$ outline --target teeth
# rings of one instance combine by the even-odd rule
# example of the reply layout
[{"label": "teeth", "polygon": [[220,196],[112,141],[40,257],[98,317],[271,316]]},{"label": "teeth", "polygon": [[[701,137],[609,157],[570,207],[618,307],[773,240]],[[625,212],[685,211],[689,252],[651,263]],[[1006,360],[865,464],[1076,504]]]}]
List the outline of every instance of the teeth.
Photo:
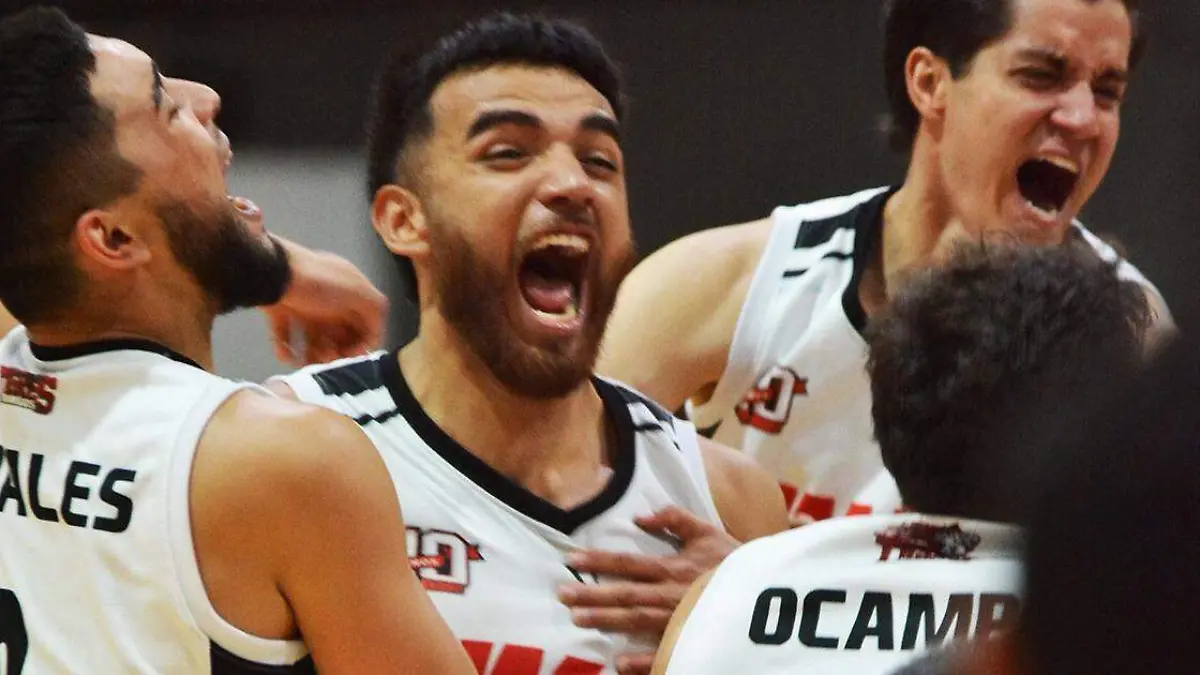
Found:
[{"label": "teeth", "polygon": [[553,234],[543,238],[537,242],[533,250],[538,251],[553,247],[560,248],[573,255],[585,255],[590,249],[590,243],[588,239],[577,235],[569,234]]},{"label": "teeth", "polygon": [[553,314],[534,309],[534,312],[539,315],[555,319],[573,320],[578,314],[578,308],[577,304],[573,302],[568,306],[566,310],[560,313]]},{"label": "teeth", "polygon": [[1027,204],[1032,208],[1040,212],[1048,215],[1053,218],[1057,218],[1059,214],[1059,209],[1056,208],[1048,209],[1043,208],[1036,205],[1030,200],[1026,199]]},{"label": "teeth", "polygon": [[1079,174],[1079,166],[1073,161],[1066,158],[1054,156],[1042,158],[1045,161],[1074,174]]}]

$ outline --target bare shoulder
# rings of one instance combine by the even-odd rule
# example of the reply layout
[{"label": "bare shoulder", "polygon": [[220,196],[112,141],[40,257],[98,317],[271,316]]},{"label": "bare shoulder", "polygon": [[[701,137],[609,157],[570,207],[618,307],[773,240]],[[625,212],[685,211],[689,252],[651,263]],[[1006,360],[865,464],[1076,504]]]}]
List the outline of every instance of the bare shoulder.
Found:
[{"label": "bare shoulder", "polygon": [[736,538],[743,542],[788,530],[789,526],[785,502],[777,481],[752,458],[745,454],[710,439],[699,437],[699,444],[715,503],[727,530]]},{"label": "bare shoulder", "polygon": [[665,675],[668,671],[668,666],[685,624],[716,571],[715,569],[709,571],[694,582],[673,613],[671,619],[660,643],[652,669],[652,675]]},{"label": "bare shoulder", "polygon": [[239,508],[261,507],[265,525],[276,519],[285,523],[303,503],[310,507],[314,501],[336,501],[365,484],[375,484],[387,471],[373,445],[352,420],[321,408],[247,389],[236,394],[216,412],[201,438],[194,463],[191,487],[194,517],[213,515],[218,522],[236,514],[225,513],[226,504]]},{"label": "bare shoulder", "polygon": [[673,410],[701,390],[719,380],[724,371],[734,331],[754,273],[771,234],[772,220],[766,219],[700,231],[670,243],[645,259],[623,283],[606,334],[598,372],[631,384]]}]

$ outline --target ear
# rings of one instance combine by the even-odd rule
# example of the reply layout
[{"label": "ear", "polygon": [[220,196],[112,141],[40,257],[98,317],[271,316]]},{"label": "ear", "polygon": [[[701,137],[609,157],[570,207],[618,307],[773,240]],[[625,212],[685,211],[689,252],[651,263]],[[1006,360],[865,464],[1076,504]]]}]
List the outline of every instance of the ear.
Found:
[{"label": "ear", "polygon": [[372,212],[372,220],[375,230],[389,250],[398,255],[414,259],[426,256],[430,248],[426,218],[421,201],[412,191],[398,185],[388,184],[379,189],[375,196]]},{"label": "ear", "polygon": [[911,101],[923,120],[940,120],[943,116],[946,107],[950,84],[953,78],[947,63],[926,47],[917,47],[909,55],[905,64],[905,75],[908,94]]},{"label": "ear", "polygon": [[151,253],[146,241],[132,228],[126,225],[115,211],[103,210],[92,210],[85,213],[76,221],[75,238],[84,259],[103,269],[115,271],[128,270],[148,263],[151,258]]}]

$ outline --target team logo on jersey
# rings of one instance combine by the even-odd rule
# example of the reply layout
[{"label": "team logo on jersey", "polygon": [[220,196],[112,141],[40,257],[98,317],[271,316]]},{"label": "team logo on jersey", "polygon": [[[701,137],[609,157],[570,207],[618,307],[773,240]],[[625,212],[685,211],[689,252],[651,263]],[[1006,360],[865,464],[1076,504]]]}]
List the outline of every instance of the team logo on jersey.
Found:
[{"label": "team logo on jersey", "polygon": [[25,408],[39,414],[47,415],[52,412],[55,402],[55,393],[57,385],[57,378],[51,376],[35,374],[9,367],[0,367],[0,404],[6,404]]},{"label": "team logo on jersey", "polygon": [[798,396],[806,396],[808,380],[800,377],[790,368],[775,367],[769,371],[735,408],[736,416],[743,425],[747,425],[769,434],[779,434],[789,419],[793,399]]},{"label": "team logo on jersey", "polygon": [[880,561],[891,560],[892,553],[898,551],[897,559],[929,559],[968,560],[972,551],[980,544],[982,539],[979,534],[964,530],[956,523],[948,526],[917,522],[899,526],[875,533],[875,542],[881,546]]},{"label": "team logo on jersey", "polygon": [[407,548],[410,564],[426,590],[462,594],[470,584],[470,563],[484,561],[478,545],[473,544],[457,533],[438,530],[426,530],[414,527],[407,527]]}]

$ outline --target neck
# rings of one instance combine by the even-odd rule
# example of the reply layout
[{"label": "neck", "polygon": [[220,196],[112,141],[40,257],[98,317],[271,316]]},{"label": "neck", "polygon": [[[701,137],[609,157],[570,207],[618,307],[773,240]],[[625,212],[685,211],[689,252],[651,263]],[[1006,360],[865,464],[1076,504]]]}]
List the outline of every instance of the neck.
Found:
[{"label": "neck", "polygon": [[433,312],[423,312],[419,335],[399,353],[399,365],[415,397],[429,417],[462,446],[502,474],[540,497],[562,506],[577,504],[602,489],[607,477],[607,422],[602,401],[592,384],[586,381],[562,398],[540,399],[518,395],[499,382],[485,364],[444,320]]},{"label": "neck", "polygon": [[[30,342],[45,346],[66,346],[115,339],[139,339],[151,341],[166,347],[195,362],[208,371],[213,371],[212,330],[215,317],[207,308],[198,309],[191,303],[167,299],[162,302],[153,302],[146,293],[142,295],[143,300],[134,305],[119,298],[140,297],[134,294],[121,294],[110,298],[89,298],[77,308],[69,311],[64,319],[26,326]],[[90,312],[87,307],[101,308],[105,311]],[[113,308],[125,308],[114,313]]]},{"label": "neck", "polygon": [[944,187],[934,168],[938,166],[936,152],[924,137],[919,137],[914,147],[912,160],[903,186],[888,200],[883,213],[883,232],[869,270],[873,272],[874,288],[864,291],[864,300],[870,299],[875,309],[885,303],[907,271],[925,264],[948,236],[952,220],[952,210],[945,196]]}]

